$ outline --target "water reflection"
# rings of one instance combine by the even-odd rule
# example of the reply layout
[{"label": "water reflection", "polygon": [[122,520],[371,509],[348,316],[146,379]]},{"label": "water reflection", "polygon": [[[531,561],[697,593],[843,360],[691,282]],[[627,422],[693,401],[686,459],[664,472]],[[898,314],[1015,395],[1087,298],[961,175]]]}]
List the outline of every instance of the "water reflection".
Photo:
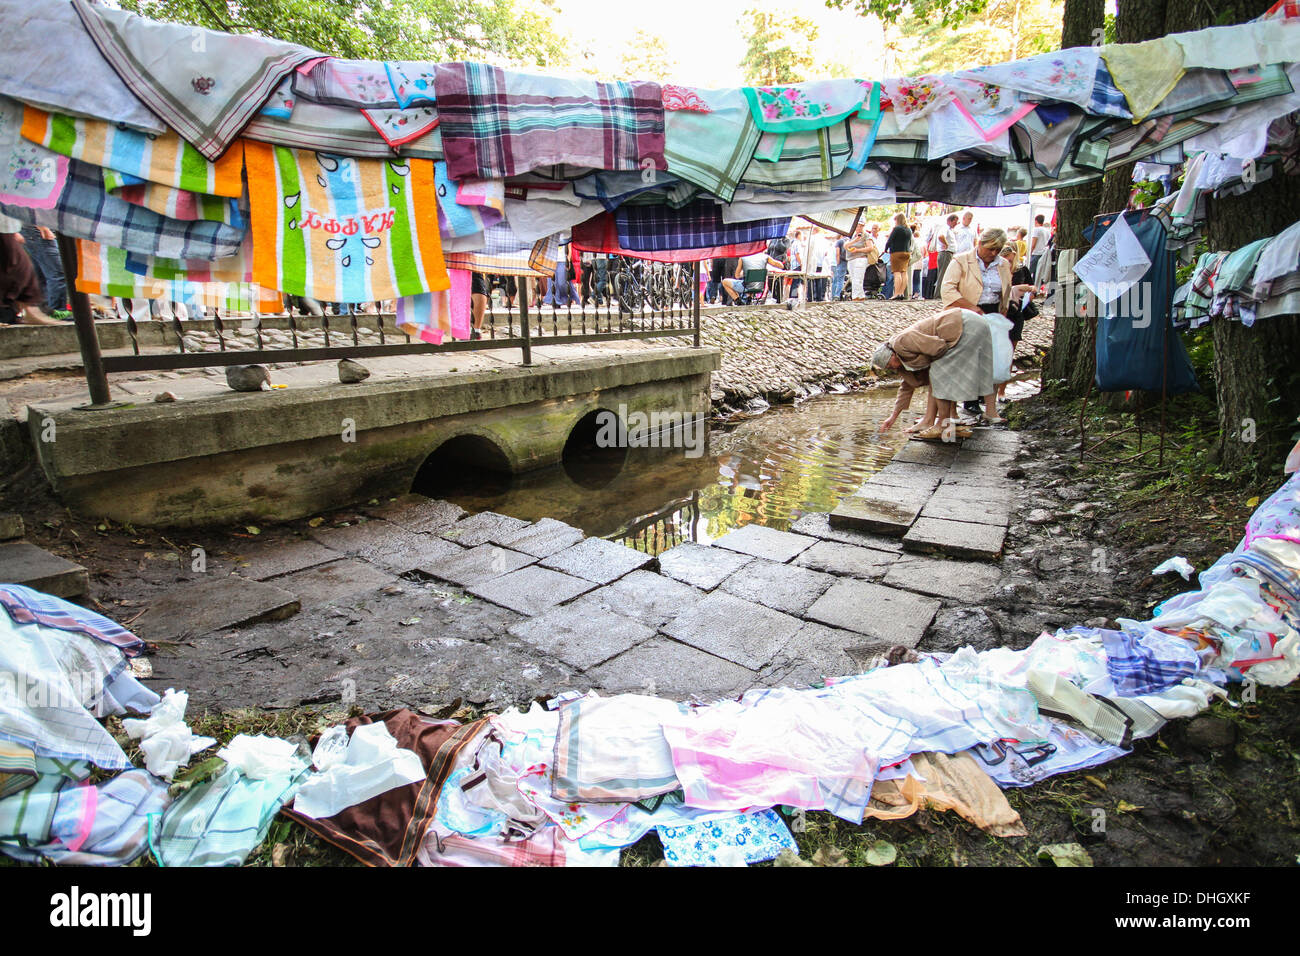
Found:
[{"label": "water reflection", "polygon": [[823,395],[794,406],[782,406],[731,427],[711,430],[707,452],[701,457],[688,457],[681,448],[630,448],[617,468],[609,459],[596,456],[513,478],[508,490],[469,483],[444,495],[472,512],[491,510],[532,521],[549,516],[580,528],[589,535],[608,537],[654,554],[685,541],[706,543],[750,521],[785,531],[803,513],[832,510],[840,499],[887,463],[905,439],[897,429],[882,437],[875,429],[888,412],[896,394],[891,390],[873,390],[843,395]]}]

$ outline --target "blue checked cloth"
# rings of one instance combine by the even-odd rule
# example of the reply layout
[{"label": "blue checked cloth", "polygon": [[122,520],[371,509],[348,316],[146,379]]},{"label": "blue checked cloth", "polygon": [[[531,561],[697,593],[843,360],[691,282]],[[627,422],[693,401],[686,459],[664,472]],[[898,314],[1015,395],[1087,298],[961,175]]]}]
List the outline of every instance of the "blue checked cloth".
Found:
[{"label": "blue checked cloth", "polygon": [[614,213],[619,243],[628,250],[639,252],[652,252],[724,246],[785,237],[789,229],[790,217],[774,218],[727,224],[723,222],[721,206],[711,201],[696,201],[678,209],[660,205],[622,205]]},{"label": "blue checked cloth", "polygon": [[1098,57],[1097,69],[1091,98],[1088,111],[1093,114],[1131,119],[1132,115],[1125,96],[1115,85],[1102,57]]},{"label": "blue checked cloth", "polygon": [[1131,622],[1120,622],[1128,624],[1122,631],[1100,630],[1107,657],[1107,669],[1119,696],[1130,697],[1156,693],[1198,672],[1201,666],[1193,645],[1185,639],[1164,633],[1151,627]]},{"label": "blue checked cloth", "polygon": [[15,623],[21,624],[36,623],[61,630],[79,633],[116,647],[129,656],[137,655],[145,649],[145,642],[117,623],[99,614],[59,598],[16,584],[0,585],[0,603]]}]

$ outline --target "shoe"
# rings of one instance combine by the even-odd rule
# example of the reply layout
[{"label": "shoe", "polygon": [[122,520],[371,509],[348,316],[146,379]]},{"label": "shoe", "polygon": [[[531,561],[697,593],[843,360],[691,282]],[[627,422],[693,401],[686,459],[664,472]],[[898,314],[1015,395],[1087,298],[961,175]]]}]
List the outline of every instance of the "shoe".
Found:
[{"label": "shoe", "polygon": [[478,340],[482,338],[481,330],[477,329],[471,329],[471,340]]},{"label": "shoe", "polygon": [[51,318],[62,321],[73,321],[74,317],[72,312],[69,310],[54,310],[46,314]]},{"label": "shoe", "polygon": [[978,401],[967,401],[962,403],[962,408],[966,411],[978,415],[982,413],[983,409],[982,403]]}]

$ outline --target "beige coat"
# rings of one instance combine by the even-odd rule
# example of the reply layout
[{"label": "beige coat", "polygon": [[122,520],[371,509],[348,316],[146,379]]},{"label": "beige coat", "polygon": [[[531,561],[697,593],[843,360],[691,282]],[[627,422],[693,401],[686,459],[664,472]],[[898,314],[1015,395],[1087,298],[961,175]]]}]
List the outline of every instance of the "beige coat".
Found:
[{"label": "beige coat", "polygon": [[941,357],[958,342],[962,333],[961,309],[948,309],[935,315],[920,320],[894,336],[889,343],[905,367],[915,370],[926,368],[935,360]]},{"label": "beige coat", "polygon": [[[959,298],[964,298],[974,305],[978,304],[983,288],[980,263],[977,257],[977,250],[953,256],[944,275],[940,293],[940,301],[943,306],[949,306]],[[996,261],[1001,281],[1001,296],[998,312],[1005,315],[1010,299],[1012,283],[1010,266],[1000,255]]]}]

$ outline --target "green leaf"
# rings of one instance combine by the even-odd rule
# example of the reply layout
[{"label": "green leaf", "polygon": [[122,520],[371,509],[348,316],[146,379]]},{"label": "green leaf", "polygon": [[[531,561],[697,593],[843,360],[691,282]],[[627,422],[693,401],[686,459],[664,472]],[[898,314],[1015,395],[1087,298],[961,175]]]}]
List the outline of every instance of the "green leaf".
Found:
[{"label": "green leaf", "polygon": [[872,842],[866,852],[866,860],[869,865],[876,866],[887,866],[893,864],[897,858],[897,849],[893,844],[883,840]]},{"label": "green leaf", "polygon": [[1037,858],[1041,861],[1047,861],[1058,867],[1090,867],[1094,865],[1089,853],[1079,844],[1073,843],[1043,845],[1038,851]]}]

